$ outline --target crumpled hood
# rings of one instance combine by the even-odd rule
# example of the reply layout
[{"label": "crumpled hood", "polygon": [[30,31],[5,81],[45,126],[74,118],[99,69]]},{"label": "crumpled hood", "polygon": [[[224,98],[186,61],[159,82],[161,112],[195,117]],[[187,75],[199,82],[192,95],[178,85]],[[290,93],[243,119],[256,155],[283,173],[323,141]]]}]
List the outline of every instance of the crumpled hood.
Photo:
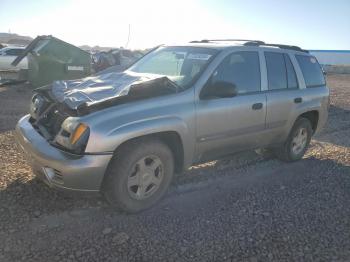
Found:
[{"label": "crumpled hood", "polygon": [[96,76],[87,77],[82,79],[63,81],[57,81],[53,82],[51,91],[56,100],[67,105],[70,109],[77,109],[79,105],[86,103],[91,104],[101,102],[108,99],[127,95],[129,92],[130,86],[146,82],[158,78],[162,78],[162,76],[151,74],[140,74],[124,71],[126,72],[108,73]]}]

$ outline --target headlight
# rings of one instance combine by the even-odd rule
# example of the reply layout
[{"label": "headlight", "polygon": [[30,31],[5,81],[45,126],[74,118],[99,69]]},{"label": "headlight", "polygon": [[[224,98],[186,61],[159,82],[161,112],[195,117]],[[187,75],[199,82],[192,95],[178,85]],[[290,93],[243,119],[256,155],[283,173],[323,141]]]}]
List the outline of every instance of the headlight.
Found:
[{"label": "headlight", "polygon": [[71,144],[76,144],[83,135],[88,129],[88,127],[84,124],[80,123],[77,127],[73,133],[70,138]]},{"label": "headlight", "polygon": [[78,154],[83,153],[87,144],[89,136],[90,131],[88,126],[84,123],[80,123],[76,118],[67,118],[62,124],[60,132],[56,135],[55,141],[57,144],[73,152]]}]

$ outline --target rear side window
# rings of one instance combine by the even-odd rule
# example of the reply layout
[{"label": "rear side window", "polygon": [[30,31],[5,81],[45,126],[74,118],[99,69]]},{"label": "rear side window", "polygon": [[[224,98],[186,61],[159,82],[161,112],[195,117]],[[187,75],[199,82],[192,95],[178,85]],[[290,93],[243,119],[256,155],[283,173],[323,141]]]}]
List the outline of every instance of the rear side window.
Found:
[{"label": "rear side window", "polygon": [[274,52],[265,52],[265,57],[267,69],[268,85],[268,90],[274,90],[290,88],[298,88],[297,77],[294,68],[288,55],[286,54]]},{"label": "rear side window", "polygon": [[296,74],[294,68],[290,59],[288,55],[286,54],[284,54],[285,64],[286,64],[287,76],[287,82],[288,88],[298,88],[298,84]]},{"label": "rear side window", "polygon": [[325,81],[321,67],[318,63],[315,57],[311,56],[300,55],[296,55],[296,58],[300,67],[305,81],[306,87],[316,87],[325,85]]},{"label": "rear side window", "polygon": [[287,87],[287,79],[286,68],[283,54],[281,53],[269,52],[265,52],[265,57],[267,69],[268,84],[268,88],[269,90],[282,89],[286,89]]},{"label": "rear side window", "polygon": [[261,90],[260,69],[259,57],[258,52],[250,51],[243,51],[239,52],[235,52],[227,56],[217,68],[212,76],[212,81],[220,81],[227,82],[231,83],[235,85],[239,94],[249,93],[256,92]]}]

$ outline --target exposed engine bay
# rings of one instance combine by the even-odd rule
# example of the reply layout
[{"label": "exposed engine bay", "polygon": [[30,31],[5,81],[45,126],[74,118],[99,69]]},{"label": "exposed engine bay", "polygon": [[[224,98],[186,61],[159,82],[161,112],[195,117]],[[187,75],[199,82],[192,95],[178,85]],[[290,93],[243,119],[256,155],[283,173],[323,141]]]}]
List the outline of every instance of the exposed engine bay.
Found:
[{"label": "exposed engine bay", "polygon": [[168,77],[148,74],[132,74],[125,72],[120,73],[111,73],[89,77],[79,80],[57,81],[50,85],[36,89],[31,102],[30,112],[32,125],[49,141],[53,141],[56,135],[60,132],[63,121],[70,116],[82,116],[112,106],[154,97],[172,94],[180,92],[182,89],[173,82]]}]

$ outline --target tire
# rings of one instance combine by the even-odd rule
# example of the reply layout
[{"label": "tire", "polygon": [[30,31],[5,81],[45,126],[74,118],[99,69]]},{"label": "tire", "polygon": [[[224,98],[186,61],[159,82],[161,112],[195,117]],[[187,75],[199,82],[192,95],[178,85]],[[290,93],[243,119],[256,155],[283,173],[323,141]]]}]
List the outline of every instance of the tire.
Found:
[{"label": "tire", "polygon": [[[293,126],[291,131],[284,145],[276,149],[275,152],[276,157],[281,160],[287,162],[291,162],[299,160],[303,157],[309,145],[313,132],[311,124],[309,120],[305,118],[299,117],[296,121]],[[294,139],[298,134],[299,136],[302,129],[305,136],[305,142],[301,143],[301,147],[297,147]],[[294,149],[299,148],[299,151]]]},{"label": "tire", "polygon": [[136,213],[145,210],[153,205],[162,198],[170,184],[174,173],[174,158],[172,152],[166,144],[156,139],[138,139],[124,145],[114,156],[108,166],[102,192],[109,203],[113,206],[129,213]]}]

